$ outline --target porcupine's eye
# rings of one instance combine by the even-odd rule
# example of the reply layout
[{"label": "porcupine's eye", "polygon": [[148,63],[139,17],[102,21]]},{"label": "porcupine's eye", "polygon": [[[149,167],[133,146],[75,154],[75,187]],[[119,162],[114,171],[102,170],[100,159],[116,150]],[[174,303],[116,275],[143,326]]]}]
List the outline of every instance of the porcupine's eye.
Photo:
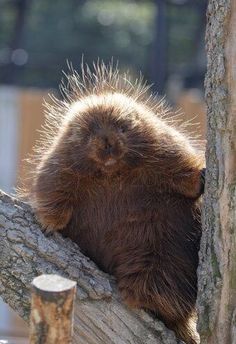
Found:
[{"label": "porcupine's eye", "polygon": [[119,124],[118,131],[120,133],[124,133],[128,131],[129,129],[127,125],[123,124],[121,124],[120,126]]},{"label": "porcupine's eye", "polygon": [[126,129],[124,126],[120,126],[122,127],[119,127],[118,131],[121,133],[125,133]]}]

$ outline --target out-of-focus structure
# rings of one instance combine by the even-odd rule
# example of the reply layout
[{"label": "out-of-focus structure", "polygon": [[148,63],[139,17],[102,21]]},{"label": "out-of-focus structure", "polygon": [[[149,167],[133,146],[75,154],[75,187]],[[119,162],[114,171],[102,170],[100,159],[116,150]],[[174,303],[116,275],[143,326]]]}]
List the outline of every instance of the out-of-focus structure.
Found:
[{"label": "out-of-focus structure", "polygon": [[154,90],[161,94],[166,93],[169,83],[178,83],[181,88],[203,88],[203,80],[206,67],[204,44],[204,38],[207,0],[113,0],[98,0],[68,1],[58,0],[56,5],[48,0],[35,1],[31,0],[8,0],[0,3],[0,21],[1,25],[0,40],[0,83],[13,85],[41,87],[46,88],[57,87],[61,76],[61,70],[66,68],[66,60],[71,61],[76,69],[80,68],[81,59],[83,55],[86,62],[91,63],[99,58],[107,62],[113,58],[114,62],[119,61],[121,69],[130,69],[132,73],[139,73],[140,69],[147,80],[154,83]]},{"label": "out-of-focus structure", "polygon": [[25,90],[16,88],[0,86],[0,172],[0,184],[2,189],[7,192],[14,192],[14,188],[19,180],[19,178],[24,179],[24,159],[32,152],[32,148],[36,140],[39,136],[39,130],[44,120],[43,103],[49,94],[45,91],[31,89]]}]

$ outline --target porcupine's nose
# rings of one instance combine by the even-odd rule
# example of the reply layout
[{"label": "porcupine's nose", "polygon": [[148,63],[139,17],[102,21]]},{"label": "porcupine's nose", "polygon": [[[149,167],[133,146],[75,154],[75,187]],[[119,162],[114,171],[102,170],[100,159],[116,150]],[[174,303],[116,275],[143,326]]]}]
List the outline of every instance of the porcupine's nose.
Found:
[{"label": "porcupine's nose", "polygon": [[105,137],[104,140],[104,149],[107,155],[112,155],[114,148],[114,143],[112,143],[110,139],[107,137]]},{"label": "porcupine's nose", "polygon": [[117,144],[112,138],[106,137],[104,137],[104,150],[106,157],[105,166],[111,166],[116,164],[117,163],[118,153],[117,148]]}]

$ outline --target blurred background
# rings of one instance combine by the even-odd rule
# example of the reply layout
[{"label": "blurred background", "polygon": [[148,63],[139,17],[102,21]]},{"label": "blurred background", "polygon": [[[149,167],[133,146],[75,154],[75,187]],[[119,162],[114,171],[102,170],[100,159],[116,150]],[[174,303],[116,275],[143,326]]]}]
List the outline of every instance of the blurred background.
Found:
[{"label": "blurred background", "polygon": [[[199,136],[205,138],[205,107],[203,93],[203,85],[206,62],[204,47],[205,23],[207,0],[66,0],[0,0],[0,188],[7,192],[12,192],[20,179],[24,179],[25,174],[24,161],[38,136],[37,132],[44,120],[42,101],[47,98],[49,92],[59,95],[58,86],[62,77],[62,70],[67,70],[67,61],[71,61],[75,69],[80,70],[81,60],[89,64],[99,58],[108,63],[112,57],[115,63],[118,59],[120,70],[128,70],[134,75],[139,75],[140,70],[149,83],[153,84],[152,89],[160,95],[166,95],[169,102],[177,109],[182,108],[184,121],[193,118],[193,122],[199,123]],[[27,326],[0,300],[0,343],[18,344],[27,342]]]}]

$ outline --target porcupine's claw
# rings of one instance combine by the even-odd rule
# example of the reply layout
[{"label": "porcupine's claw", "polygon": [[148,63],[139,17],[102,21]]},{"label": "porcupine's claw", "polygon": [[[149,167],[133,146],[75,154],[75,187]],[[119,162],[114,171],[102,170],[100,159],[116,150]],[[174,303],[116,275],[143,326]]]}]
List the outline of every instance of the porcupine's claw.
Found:
[{"label": "porcupine's claw", "polygon": [[50,237],[54,235],[55,231],[52,229],[48,227],[43,228],[41,229],[44,234],[46,237]]}]

